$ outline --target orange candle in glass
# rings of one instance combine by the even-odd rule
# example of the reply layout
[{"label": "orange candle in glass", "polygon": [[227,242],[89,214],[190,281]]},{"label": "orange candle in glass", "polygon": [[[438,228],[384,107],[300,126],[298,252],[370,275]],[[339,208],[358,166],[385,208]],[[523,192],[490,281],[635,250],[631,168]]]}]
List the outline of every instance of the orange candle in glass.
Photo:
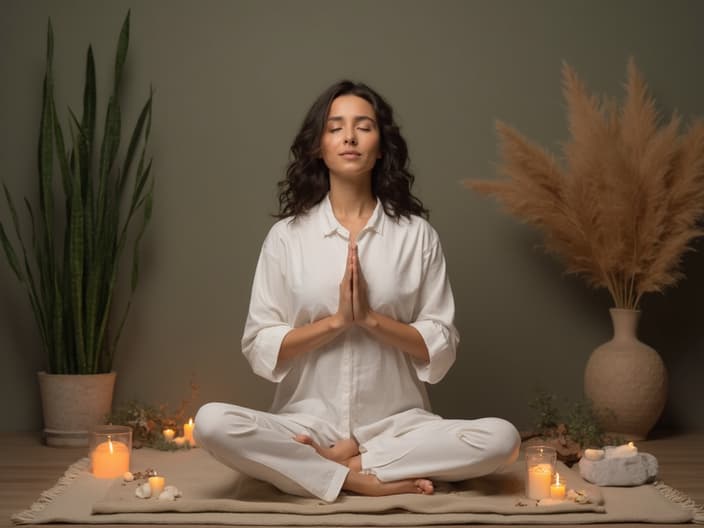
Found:
[{"label": "orange candle in glass", "polygon": [[99,443],[91,453],[92,472],[96,478],[115,478],[121,476],[129,470],[130,453],[127,445],[122,442],[114,441],[109,435],[107,441]]},{"label": "orange candle in glass", "polygon": [[565,498],[566,492],[566,486],[564,481],[560,481],[559,473],[556,473],[555,481],[550,487],[550,497],[553,499],[557,499],[561,500]]}]

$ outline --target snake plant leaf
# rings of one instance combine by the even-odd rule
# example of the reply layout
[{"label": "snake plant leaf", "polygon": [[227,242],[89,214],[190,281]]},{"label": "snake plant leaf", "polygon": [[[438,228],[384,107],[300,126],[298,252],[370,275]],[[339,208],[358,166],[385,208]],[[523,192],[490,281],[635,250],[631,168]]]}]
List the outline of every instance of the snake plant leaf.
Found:
[{"label": "snake plant leaf", "polygon": [[[142,134],[142,131],[146,121],[150,122],[152,98],[151,93],[147,101],[141,111],[131,137],[125,159],[125,163],[122,170],[119,187],[119,191],[121,195],[128,176],[135,152]],[[148,139],[148,133],[145,133],[145,143]]]},{"label": "snake plant leaf", "polygon": [[86,357],[84,330],[84,303],[83,288],[84,266],[84,225],[82,195],[80,173],[80,157],[76,151],[78,142],[76,138],[76,133],[72,130],[75,157],[78,166],[72,183],[71,210],[68,228],[70,232],[69,250],[70,258],[69,262],[70,270],[70,286],[72,314],[74,325],[75,347],[78,367],[81,372],[88,372]]},{"label": "snake plant leaf", "polygon": [[[152,181],[152,185],[145,197],[143,221],[139,232],[134,241],[132,274],[131,279],[131,289],[134,293],[138,282],[139,272],[139,245],[144,235],[146,228],[150,221],[152,216],[153,202],[153,179]],[[148,168],[151,169],[151,161]]]},{"label": "snake plant leaf", "polygon": [[6,256],[11,268],[20,282],[24,282],[24,277],[20,267],[18,259],[13,247],[7,236],[4,228],[1,222],[0,224],[0,239],[2,243]]},{"label": "snake plant leaf", "polygon": [[98,192],[97,205],[99,209],[96,213],[96,219],[99,219],[98,225],[102,227],[102,215],[105,211],[107,202],[108,184],[108,178],[118,150],[120,141],[120,109],[118,104],[114,95],[109,100],[105,123],[104,133],[101,151],[100,165],[98,177]]},{"label": "snake plant leaf", "polygon": [[123,23],[118,42],[116,57],[115,61],[114,84],[113,94],[117,95],[118,93],[125,61],[127,53],[129,41],[130,27],[130,18],[131,12],[129,9],[127,15]]},{"label": "snake plant leaf", "polygon": [[[84,161],[85,174],[88,174],[91,158],[91,153],[95,135],[96,113],[96,101],[97,95],[95,66],[92,46],[89,46],[87,51],[85,80],[83,102],[83,112],[81,124],[81,128],[86,138],[88,149],[87,156]],[[87,183],[84,178],[84,185]]]},{"label": "snake plant leaf", "polygon": [[52,105],[55,143],[63,185],[65,195],[70,196],[71,183],[70,168],[65,146],[62,129],[54,105]]}]

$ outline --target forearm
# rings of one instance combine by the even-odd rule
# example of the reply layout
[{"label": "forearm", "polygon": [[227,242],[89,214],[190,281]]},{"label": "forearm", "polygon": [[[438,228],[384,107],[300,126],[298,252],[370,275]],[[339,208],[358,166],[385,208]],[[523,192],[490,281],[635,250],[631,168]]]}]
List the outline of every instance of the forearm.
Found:
[{"label": "forearm", "polygon": [[345,330],[347,326],[337,314],[319,320],[301,327],[295,328],[288,332],[281,343],[277,360],[279,366],[282,362],[323,346],[332,340]]},{"label": "forearm", "polygon": [[370,311],[364,321],[359,324],[379,340],[389,345],[396,347],[414,358],[426,363],[430,360],[428,349],[422,336],[414,327],[378,313],[379,312]]}]

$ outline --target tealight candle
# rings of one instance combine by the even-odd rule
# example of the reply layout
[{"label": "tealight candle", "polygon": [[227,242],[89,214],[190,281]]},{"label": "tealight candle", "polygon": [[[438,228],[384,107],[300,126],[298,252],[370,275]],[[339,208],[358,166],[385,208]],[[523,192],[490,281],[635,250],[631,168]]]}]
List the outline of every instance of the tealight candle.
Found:
[{"label": "tealight candle", "polygon": [[188,423],[184,424],[183,429],[184,427],[184,434],[185,440],[193,447],[197,445],[193,436],[194,426],[193,420],[194,419],[190,418]]},{"label": "tealight candle", "polygon": [[163,492],[165,484],[165,478],[162,476],[156,475],[150,477],[148,479],[151,490],[151,496],[154,498],[158,498],[161,493]]},{"label": "tealight candle", "polygon": [[609,447],[605,449],[605,458],[618,458],[629,457],[637,455],[638,453],[637,447],[635,446],[633,442],[628,442],[630,443],[614,447]]},{"label": "tealight candle", "polygon": [[175,436],[175,431],[172,429],[168,428],[163,430],[163,435],[166,441],[171,441],[173,440]]},{"label": "tealight candle", "polygon": [[95,477],[100,478],[115,478],[123,475],[129,471],[129,464],[130,454],[128,446],[122,442],[117,441],[113,441],[109,434],[106,441],[101,443],[94,448],[91,452],[92,471]]},{"label": "tealight candle", "polygon": [[551,484],[550,489],[550,497],[553,499],[564,499],[566,494],[566,488],[565,483],[560,481],[559,473],[556,473],[555,483]]}]

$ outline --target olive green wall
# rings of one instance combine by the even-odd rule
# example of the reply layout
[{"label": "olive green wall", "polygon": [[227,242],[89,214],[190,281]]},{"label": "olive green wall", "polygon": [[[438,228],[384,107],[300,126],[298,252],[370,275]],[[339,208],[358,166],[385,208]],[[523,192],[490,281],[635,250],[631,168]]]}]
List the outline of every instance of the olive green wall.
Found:
[{"label": "olive green wall", "polygon": [[[431,211],[431,220],[442,237],[457,304],[457,324],[462,336],[460,356],[450,375],[431,391],[436,411],[451,417],[503,416],[524,427],[532,419],[527,404],[539,386],[573,400],[581,397],[583,369],[590,351],[610,337],[609,297],[587,289],[580,280],[563,276],[561,265],[541,252],[537,233],[500,212],[493,202],[461,188],[460,179],[493,176],[496,157],[495,118],[507,121],[538,142],[554,147],[567,136],[559,73],[564,60],[573,66],[592,89],[620,95],[628,56],[633,54],[665,114],[675,109],[687,116],[704,115],[703,1],[355,1],[78,1],[0,0],[0,176],[16,195],[34,193],[37,132],[47,17],[51,16],[55,31],[55,65],[59,111],[65,119],[67,104],[79,112],[85,47],[94,43],[102,97],[110,80],[115,41],[125,12],[132,8],[132,30],[124,105],[130,126],[151,82],[155,89],[152,151],[157,182],[154,218],[144,242],[143,276],[116,360],[118,400],[135,399],[175,406],[187,395],[191,378],[201,386],[195,403],[223,400],[266,409],[273,387],[250,372],[239,346],[257,254],[276,205],[275,185],[283,173],[290,143],[306,110],[318,93],[345,76],[370,83],[392,103],[410,148],[417,193]],[[645,300],[640,337],[660,351],[672,376],[669,401],[661,426],[704,430],[702,374],[704,370],[704,258],[693,252],[684,263],[688,279],[665,295]],[[42,426],[35,374],[44,364],[27,300],[4,261],[0,261],[0,430],[32,430]],[[0,218],[10,220],[3,202]]]}]

